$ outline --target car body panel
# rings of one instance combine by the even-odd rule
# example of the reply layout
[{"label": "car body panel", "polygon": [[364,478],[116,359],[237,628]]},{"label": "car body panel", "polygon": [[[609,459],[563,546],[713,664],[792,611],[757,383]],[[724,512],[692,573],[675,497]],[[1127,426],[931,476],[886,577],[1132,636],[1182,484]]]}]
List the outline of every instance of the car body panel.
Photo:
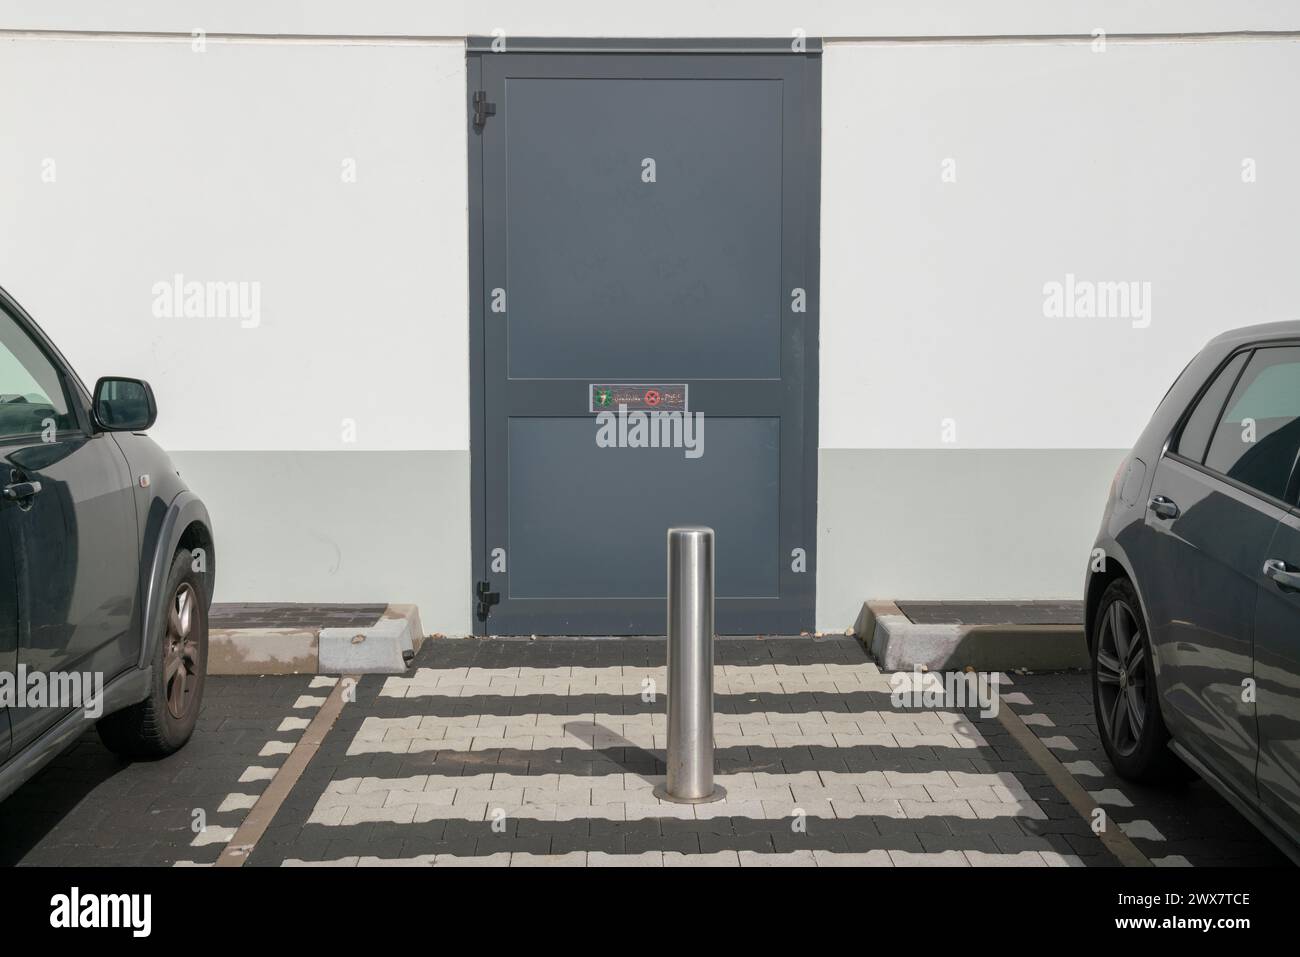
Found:
[{"label": "car body panel", "polygon": [[[0,448],[0,467],[9,470],[10,481],[38,481],[43,488],[25,508],[5,502],[3,518],[15,549],[20,617],[19,663],[28,672],[91,672],[112,678],[138,661],[140,634],[131,628],[138,600],[139,550],[132,479],[118,445],[107,434],[89,436],[84,433]],[[50,708],[29,708],[13,713],[13,747],[21,748],[60,718],[59,712]]]},{"label": "car body panel", "polygon": [[[97,719],[87,715],[84,710],[74,710],[61,718],[43,734],[22,749],[14,749],[5,763],[0,766],[0,802],[5,799],[87,731],[93,728]],[[153,670],[132,668],[105,684],[102,713],[109,714],[135,704],[148,697]]]},{"label": "car body panel", "polygon": [[[1260,582],[1255,620],[1255,669],[1259,738],[1258,784],[1260,801],[1271,815],[1279,819],[1282,827],[1300,843],[1300,591],[1267,579]],[[1300,570],[1300,515],[1294,509],[1280,524],[1268,550],[1268,558],[1284,561],[1289,569]]]},{"label": "car body panel", "polygon": [[1253,628],[1260,571],[1277,524],[1286,511],[1174,457],[1166,455],[1157,468],[1151,492],[1174,501],[1181,511],[1175,519],[1163,519],[1146,509],[1146,527],[1151,531],[1149,563],[1143,565],[1147,620],[1153,644],[1160,649],[1161,669],[1158,687],[1168,730],[1244,794],[1254,794],[1258,746],[1254,698],[1244,694],[1243,683],[1253,674]]},{"label": "car body panel", "polygon": [[[17,583],[14,553],[11,546],[8,524],[0,519],[0,674],[15,675],[17,667],[18,623]],[[4,763],[10,751],[11,739],[10,709],[0,702],[0,766]]]}]

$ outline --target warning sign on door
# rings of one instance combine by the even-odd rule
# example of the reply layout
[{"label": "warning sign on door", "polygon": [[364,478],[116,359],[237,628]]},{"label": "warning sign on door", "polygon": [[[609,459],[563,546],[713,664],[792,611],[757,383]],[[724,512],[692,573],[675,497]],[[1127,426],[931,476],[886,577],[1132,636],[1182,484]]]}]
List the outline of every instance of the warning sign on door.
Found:
[{"label": "warning sign on door", "polygon": [[621,406],[629,410],[672,412],[688,412],[688,388],[686,384],[662,384],[594,383],[589,385],[589,412],[596,413],[607,411],[617,412]]}]

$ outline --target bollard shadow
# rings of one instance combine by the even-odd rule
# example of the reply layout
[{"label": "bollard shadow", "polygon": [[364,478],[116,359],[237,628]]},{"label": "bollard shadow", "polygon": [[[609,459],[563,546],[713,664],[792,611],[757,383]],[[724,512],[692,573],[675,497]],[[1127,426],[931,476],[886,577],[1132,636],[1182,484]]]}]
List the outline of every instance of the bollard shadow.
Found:
[{"label": "bollard shadow", "polygon": [[[592,742],[592,754],[598,754],[622,768],[626,773],[666,775],[666,764],[664,758],[649,749],[639,746],[624,738],[621,734],[592,721],[566,722],[563,727],[566,733],[585,741],[589,734],[594,734]],[[596,748],[596,739],[603,738],[610,743],[609,747]],[[652,767],[651,771],[647,772],[647,766]]]}]

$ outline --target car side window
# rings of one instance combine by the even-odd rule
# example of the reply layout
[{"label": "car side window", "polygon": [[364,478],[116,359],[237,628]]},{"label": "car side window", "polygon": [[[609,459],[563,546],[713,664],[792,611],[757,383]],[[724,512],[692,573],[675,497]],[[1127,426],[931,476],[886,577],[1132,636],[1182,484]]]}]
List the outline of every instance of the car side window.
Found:
[{"label": "car side window", "polygon": [[1235,387],[1209,445],[1204,466],[1277,499],[1285,499],[1288,482],[1300,451],[1300,347],[1272,347],[1255,351]]},{"label": "car side window", "polygon": [[28,334],[6,313],[0,312],[0,439],[39,435],[51,439],[59,433],[77,430],[76,416],[71,411],[60,373]]},{"label": "car side window", "polygon": [[1211,384],[1204,392],[1181,432],[1174,450],[1178,454],[1197,463],[1203,463],[1212,433],[1222,411],[1229,392],[1233,387],[1250,353],[1246,351],[1236,354],[1223,368]]}]

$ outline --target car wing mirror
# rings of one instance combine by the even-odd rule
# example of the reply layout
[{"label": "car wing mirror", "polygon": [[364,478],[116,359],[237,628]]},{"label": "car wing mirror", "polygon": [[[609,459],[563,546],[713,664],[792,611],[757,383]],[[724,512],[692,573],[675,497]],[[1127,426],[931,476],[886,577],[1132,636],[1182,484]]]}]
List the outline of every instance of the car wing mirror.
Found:
[{"label": "car wing mirror", "polygon": [[92,403],[92,414],[96,428],[103,431],[145,431],[153,425],[157,416],[157,407],[151,387],[144,380],[116,377],[103,377],[96,383]]}]

